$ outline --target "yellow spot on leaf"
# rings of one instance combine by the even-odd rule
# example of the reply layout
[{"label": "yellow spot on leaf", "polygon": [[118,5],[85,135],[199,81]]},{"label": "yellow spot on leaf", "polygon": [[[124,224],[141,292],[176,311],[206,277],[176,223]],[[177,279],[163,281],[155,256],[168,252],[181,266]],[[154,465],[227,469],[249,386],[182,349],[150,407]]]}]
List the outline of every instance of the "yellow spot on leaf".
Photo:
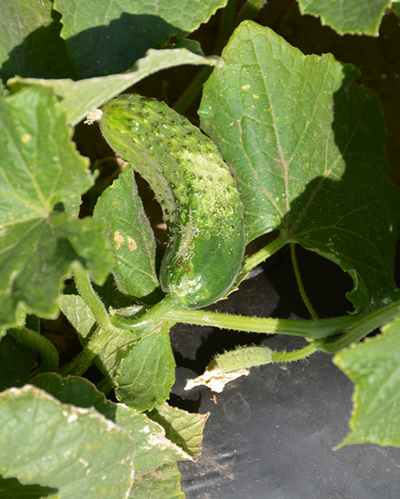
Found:
[{"label": "yellow spot on leaf", "polygon": [[21,138],[21,140],[24,144],[28,143],[31,139],[32,137],[29,133],[25,133]]},{"label": "yellow spot on leaf", "polygon": [[258,94],[254,94],[251,96],[255,99],[259,99],[259,95]]},{"label": "yellow spot on leaf", "polygon": [[115,243],[116,243],[116,249],[118,250],[120,248],[124,241],[124,237],[121,235],[119,231],[116,231],[113,238]]},{"label": "yellow spot on leaf", "polygon": [[130,252],[131,251],[133,251],[137,249],[137,245],[135,241],[132,238],[128,237],[128,243]]},{"label": "yellow spot on leaf", "polygon": [[251,86],[252,85],[248,84],[246,85],[245,85],[241,87],[243,91],[244,90],[247,90],[251,88]]}]

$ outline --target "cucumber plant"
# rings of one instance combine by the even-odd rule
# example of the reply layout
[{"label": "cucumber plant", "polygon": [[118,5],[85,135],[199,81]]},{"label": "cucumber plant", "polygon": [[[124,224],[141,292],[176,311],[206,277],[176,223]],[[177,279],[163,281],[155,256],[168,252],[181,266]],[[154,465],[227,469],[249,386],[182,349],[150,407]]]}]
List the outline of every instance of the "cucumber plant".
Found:
[{"label": "cucumber plant", "polygon": [[[195,384],[203,383],[218,391],[252,367],[275,362],[291,362],[320,351],[334,354],[334,363],[356,383],[355,411],[350,422],[352,431],[341,445],[369,442],[399,447],[398,398],[398,357],[400,297],[393,275],[399,221],[397,188],[391,182],[385,147],[385,128],[379,100],[372,90],[355,82],[360,74],[353,66],[337,61],[331,54],[305,55],[262,23],[262,2],[250,0],[239,9],[233,0],[200,1],[160,0],[157,9],[140,1],[120,2],[113,10],[93,0],[77,5],[71,0],[32,2],[17,0],[12,8],[5,4],[0,21],[9,36],[1,40],[0,151],[0,304],[0,489],[10,496],[32,494],[38,497],[161,497],[182,497],[177,461],[198,457],[206,416],[189,413],[167,404],[176,368],[168,332],[177,322],[251,332],[297,336],[307,339],[308,345],[290,353],[250,344],[216,356]],[[237,290],[249,271],[289,245],[300,291],[310,313],[310,320],[238,316],[203,309]],[[296,244],[329,259],[350,275],[354,288],[346,295],[354,309],[349,315],[320,319],[304,291],[296,264]],[[145,96],[147,87],[129,88],[160,70],[186,65],[203,66],[194,80],[184,88],[172,106]],[[397,2],[378,3],[367,18],[355,9],[348,15],[330,11],[328,5],[316,12],[299,0],[301,10],[319,16],[339,32],[376,34],[386,6],[398,11]],[[158,243],[137,188],[137,173],[149,183],[161,208],[167,228],[166,247]],[[77,151],[72,128],[93,134],[93,148],[103,146],[95,121],[114,152],[111,174],[103,159],[91,162]],[[222,8],[213,57],[204,55],[198,42],[186,37]],[[201,93],[199,128],[182,116]],[[244,255],[251,242],[269,233],[277,234],[265,247]],[[55,319],[62,341],[48,329]],[[364,340],[375,328],[383,328],[380,336]],[[75,347],[63,351],[59,343],[69,343],[75,338]],[[382,405],[394,417],[381,418]],[[249,21],[260,11],[260,22]],[[175,17],[183,9],[191,15]],[[94,365],[101,378],[93,378]],[[128,44],[124,35],[133,32]]]}]

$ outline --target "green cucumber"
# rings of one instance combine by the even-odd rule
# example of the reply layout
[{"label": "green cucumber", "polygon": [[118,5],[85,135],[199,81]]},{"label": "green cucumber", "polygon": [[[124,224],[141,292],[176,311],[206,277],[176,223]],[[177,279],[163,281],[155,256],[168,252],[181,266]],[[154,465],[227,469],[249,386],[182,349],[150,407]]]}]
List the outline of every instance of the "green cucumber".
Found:
[{"label": "green cucumber", "polygon": [[161,264],[159,280],[163,291],[177,298],[181,306],[189,308],[200,308],[213,303],[226,294],[232,286],[242,265],[246,240],[242,203],[235,181],[213,142],[186,119],[161,102],[136,95],[124,94],[109,102],[102,108],[103,114],[100,120],[100,128],[109,145],[149,183],[162,207],[164,219],[168,228],[168,241]]}]

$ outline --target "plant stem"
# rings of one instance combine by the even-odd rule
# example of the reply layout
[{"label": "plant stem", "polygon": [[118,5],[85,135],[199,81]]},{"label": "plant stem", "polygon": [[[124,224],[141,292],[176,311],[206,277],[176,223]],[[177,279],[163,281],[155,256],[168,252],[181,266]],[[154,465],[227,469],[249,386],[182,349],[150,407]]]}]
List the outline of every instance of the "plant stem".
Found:
[{"label": "plant stem", "polygon": [[248,19],[252,19],[256,16],[258,12],[263,6],[266,2],[266,0],[247,0],[247,1],[243,6],[239,12],[236,21],[237,25],[241,23],[244,20]]},{"label": "plant stem", "polygon": [[59,360],[58,352],[52,343],[42,335],[25,327],[19,328],[12,328],[8,330],[8,333],[12,335],[18,342],[30,348],[39,354],[42,359],[42,364],[40,370],[41,373],[48,372],[55,372],[58,370]]},{"label": "plant stem", "polygon": [[97,330],[92,336],[81,352],[74,358],[72,362],[62,367],[59,372],[62,376],[72,375],[80,376],[92,365],[99,352],[103,349],[109,338],[115,332],[115,328],[111,327],[110,329],[106,330],[99,328]]},{"label": "plant stem", "polygon": [[335,353],[352,345],[357,343],[374,330],[393,320],[400,315],[400,301],[397,301],[384,308],[358,315],[359,319],[352,327],[348,329],[346,333],[337,338],[328,338],[321,349],[322,350],[328,353]]},{"label": "plant stem", "polygon": [[290,242],[290,247],[292,264],[295,275],[296,280],[302,299],[310,314],[312,319],[318,319],[318,316],[310,301],[309,300],[304,288],[299,269],[295,249],[295,244]]},{"label": "plant stem", "polygon": [[106,329],[110,327],[110,322],[108,314],[101,300],[93,288],[87,273],[80,265],[75,265],[73,271],[76,286],[79,293],[86,303],[95,317],[96,321],[101,328]]},{"label": "plant stem", "polygon": [[287,235],[285,230],[281,230],[279,236],[270,243],[252,255],[246,258],[243,267],[242,272],[248,273],[251,269],[255,267],[270,257],[283,247],[287,242]]},{"label": "plant stem", "polygon": [[133,320],[128,317],[116,314],[110,318],[111,324],[115,327],[133,331],[144,328],[144,326],[148,327],[152,324],[156,324],[166,319],[171,320],[172,318],[171,328],[176,322],[170,314],[177,310],[177,306],[175,300],[171,295],[168,295],[156,304],[147,312],[138,319]]},{"label": "plant stem", "polygon": [[204,84],[207,80],[211,73],[213,68],[204,65],[190,83],[180,95],[178,99],[174,103],[172,107],[175,111],[181,114],[185,114],[195,99],[198,97],[202,90]]},{"label": "plant stem", "polygon": [[103,393],[107,396],[111,391],[113,388],[109,380],[105,377],[96,385],[97,390]]},{"label": "plant stem", "polygon": [[73,376],[82,376],[85,371],[92,365],[97,355],[97,352],[92,350],[89,345],[90,341],[78,355],[74,358],[72,362],[62,366],[59,370],[59,374],[64,377],[68,375]]},{"label": "plant stem", "polygon": [[299,360],[309,356],[319,350],[325,341],[317,340],[311,342],[305,347],[301,349],[289,352],[281,352],[273,350],[271,352],[271,362],[291,362]]},{"label": "plant stem", "polygon": [[277,334],[298,336],[310,339],[314,339],[323,338],[346,331],[352,326],[359,321],[364,314],[346,316],[328,319],[308,320],[277,319],[275,318],[264,318],[249,316],[244,316],[201,310],[177,309],[172,309],[167,314],[166,318],[179,322],[197,325],[209,326],[246,332],[251,332],[269,334]]}]

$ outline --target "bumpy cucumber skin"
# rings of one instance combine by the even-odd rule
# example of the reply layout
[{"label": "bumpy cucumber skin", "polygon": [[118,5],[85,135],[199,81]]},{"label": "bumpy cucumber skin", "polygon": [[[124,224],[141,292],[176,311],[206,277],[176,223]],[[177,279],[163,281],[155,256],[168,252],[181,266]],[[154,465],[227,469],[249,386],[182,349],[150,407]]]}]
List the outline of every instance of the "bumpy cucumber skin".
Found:
[{"label": "bumpy cucumber skin", "polygon": [[226,294],[234,283],[243,262],[246,239],[242,204],[235,181],[214,144],[187,120],[162,102],[127,93],[111,101],[103,107],[103,114],[100,125],[103,134],[108,143],[148,181],[161,205],[169,233],[169,240],[161,264],[159,280],[164,293],[175,295],[181,306],[188,308],[200,308],[213,303]]}]

